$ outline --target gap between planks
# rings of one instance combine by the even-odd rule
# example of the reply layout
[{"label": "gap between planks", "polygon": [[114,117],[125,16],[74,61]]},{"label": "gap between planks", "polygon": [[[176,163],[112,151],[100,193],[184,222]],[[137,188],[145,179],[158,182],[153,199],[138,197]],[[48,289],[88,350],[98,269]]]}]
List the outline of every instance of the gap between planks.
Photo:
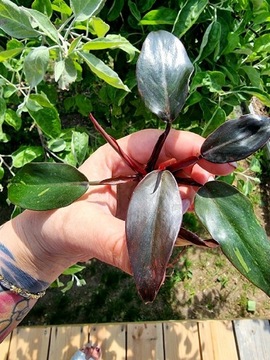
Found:
[{"label": "gap between planks", "polygon": [[248,360],[253,359],[270,360],[270,328],[268,320],[258,320],[244,319],[231,321],[212,320],[200,321],[169,321],[159,322],[82,325],[31,327],[18,327],[13,332],[0,346],[0,360],[69,360],[76,350],[89,341],[102,347],[103,360],[212,360]]}]

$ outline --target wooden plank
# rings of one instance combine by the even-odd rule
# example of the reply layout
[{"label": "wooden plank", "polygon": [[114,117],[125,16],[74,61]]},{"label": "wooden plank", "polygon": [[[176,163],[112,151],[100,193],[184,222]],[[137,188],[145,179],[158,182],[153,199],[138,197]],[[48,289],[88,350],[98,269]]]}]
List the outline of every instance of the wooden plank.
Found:
[{"label": "wooden plank", "polygon": [[102,360],[111,360],[115,359],[120,360],[126,360],[126,324],[107,324],[105,325],[93,325],[90,330],[90,342],[101,347],[102,353]]},{"label": "wooden plank", "polygon": [[11,338],[11,334],[9,334],[3,341],[0,345],[0,360],[7,360],[8,358],[9,349],[10,345]]},{"label": "wooden plank", "polygon": [[193,321],[183,321],[179,322],[167,322],[163,324],[164,336],[165,360],[201,360],[200,348],[199,343],[199,338],[198,327],[197,322]]},{"label": "wooden plank", "polygon": [[[200,347],[202,358],[202,360],[237,360],[238,358],[237,349],[233,330],[233,326],[231,321],[220,321],[216,320],[210,321],[198,322],[199,329]],[[248,359],[256,359],[252,357]]]},{"label": "wooden plank", "polygon": [[10,345],[8,360],[47,360],[49,344],[50,334],[50,327],[18,327],[13,330]]},{"label": "wooden plank", "polygon": [[140,359],[147,360],[164,360],[163,336],[162,327],[162,323],[146,323],[140,324],[136,323],[132,323],[127,325],[127,360],[136,360]]},{"label": "wooden plank", "polygon": [[69,360],[75,352],[88,342],[89,332],[89,325],[81,326],[75,326],[71,325],[69,326],[52,326],[51,335],[50,349],[49,354],[49,360]]},{"label": "wooden plank", "polygon": [[266,360],[270,360],[270,328],[269,321],[267,320],[244,319],[244,320],[234,320],[234,326],[237,343],[239,354],[240,360],[248,360],[253,359]]}]

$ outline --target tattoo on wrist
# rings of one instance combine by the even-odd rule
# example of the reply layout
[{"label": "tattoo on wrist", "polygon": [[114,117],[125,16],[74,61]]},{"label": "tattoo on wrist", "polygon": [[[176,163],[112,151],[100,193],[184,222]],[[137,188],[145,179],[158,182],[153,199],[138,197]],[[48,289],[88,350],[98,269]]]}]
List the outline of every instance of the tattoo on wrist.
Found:
[{"label": "tattoo on wrist", "polygon": [[6,281],[14,285],[19,288],[25,289],[32,293],[38,293],[48,288],[49,283],[36,279],[31,276],[24,271],[20,269],[16,266],[16,261],[13,256],[10,252],[5,246],[0,244],[0,273]]},{"label": "tattoo on wrist", "polygon": [[16,327],[27,314],[31,309],[36,302],[36,300],[31,300],[23,298],[20,296],[9,291],[3,289],[0,284],[0,344],[4,340],[7,335]]}]

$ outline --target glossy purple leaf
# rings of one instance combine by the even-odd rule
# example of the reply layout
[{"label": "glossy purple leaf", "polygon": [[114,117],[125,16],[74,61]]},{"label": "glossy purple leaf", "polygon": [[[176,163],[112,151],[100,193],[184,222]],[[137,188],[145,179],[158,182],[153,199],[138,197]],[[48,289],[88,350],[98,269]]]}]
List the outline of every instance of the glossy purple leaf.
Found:
[{"label": "glossy purple leaf", "polygon": [[145,302],[150,302],[154,300],[158,291],[164,280],[167,265],[171,255],[182,221],[182,203],[177,184],[172,174],[168,170],[162,171],[155,170],[144,177],[135,189],[131,198],[128,210],[126,223],[127,245],[132,269],[136,285],[139,293]]},{"label": "glossy purple leaf", "polygon": [[147,107],[151,111],[164,121],[171,122],[177,117],[183,106],[187,97],[188,89],[189,79],[193,71],[193,66],[181,41],[175,35],[163,30],[149,33],[145,40],[137,63],[137,79],[139,91]]},{"label": "glossy purple leaf", "polygon": [[237,119],[228,121],[223,124],[207,137],[201,148],[201,156],[208,161],[215,163],[224,163],[236,161],[243,159],[260,149],[270,139],[270,118],[256,115],[250,115],[252,114],[242,116]]}]

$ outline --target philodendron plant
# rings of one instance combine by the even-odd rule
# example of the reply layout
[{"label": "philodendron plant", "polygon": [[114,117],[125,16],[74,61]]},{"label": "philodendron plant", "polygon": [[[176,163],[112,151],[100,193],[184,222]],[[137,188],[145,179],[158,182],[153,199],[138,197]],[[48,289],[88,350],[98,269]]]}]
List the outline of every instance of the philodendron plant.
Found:
[{"label": "philodendron plant", "polygon": [[[9,200],[23,208],[38,210],[46,210],[65,206],[73,202],[85,193],[89,186],[108,184],[121,186],[133,181],[133,191],[125,217],[127,245],[133,274],[138,291],[145,302],[150,302],[154,300],[159,289],[165,278],[166,271],[173,248],[180,238],[184,244],[208,247],[219,246],[230,261],[245,277],[270,296],[270,243],[264,230],[260,225],[256,218],[249,200],[234,187],[222,181],[211,181],[203,185],[196,182],[191,178],[181,177],[182,170],[195,164],[202,158],[213,163],[227,163],[246,158],[264,145],[270,137],[270,118],[251,115],[244,115],[237,119],[227,121],[206,138],[198,155],[179,162],[173,159],[163,164],[157,164],[158,157],[170,131],[173,122],[183,108],[188,92],[189,80],[193,71],[193,66],[180,40],[169,32],[158,31],[149,33],[144,43],[137,64],[137,79],[139,92],[147,108],[165,122],[166,128],[157,140],[147,164],[143,167],[124,153],[116,141],[104,131],[92,114],[90,117],[95,127],[133,171],[131,175],[91,182],[81,173],[70,165],[57,163],[29,163],[19,170],[9,186]],[[183,214],[181,197],[178,186],[180,184],[199,187],[195,199],[195,213],[212,236],[211,240],[203,240],[195,234],[181,227]]]}]

